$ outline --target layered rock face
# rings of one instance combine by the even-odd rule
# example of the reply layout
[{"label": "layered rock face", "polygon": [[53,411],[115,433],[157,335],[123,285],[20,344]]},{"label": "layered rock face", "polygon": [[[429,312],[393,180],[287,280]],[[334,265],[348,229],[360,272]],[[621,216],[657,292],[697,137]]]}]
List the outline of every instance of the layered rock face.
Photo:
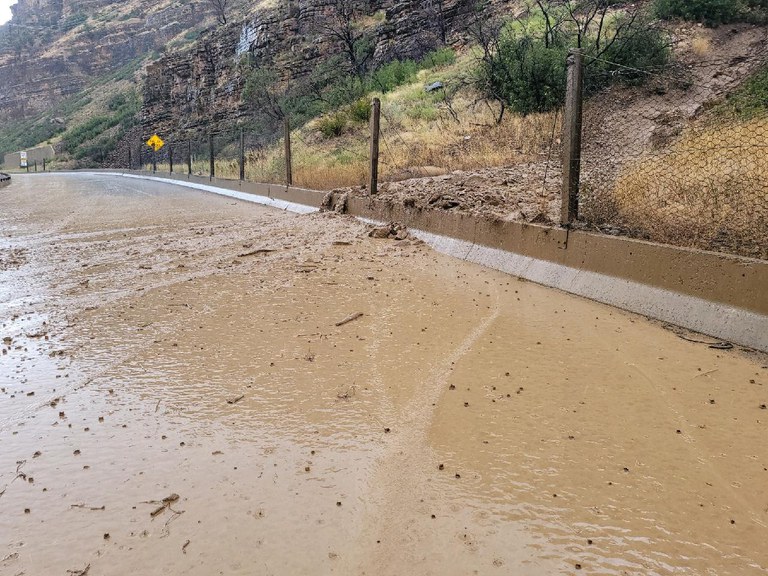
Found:
[{"label": "layered rock face", "polygon": [[160,50],[179,33],[194,27],[211,11],[207,2],[187,2],[176,0],[135,0],[126,2],[111,0],[20,0],[13,8],[13,20],[0,28],[0,110],[0,122],[29,118],[49,108],[68,96],[76,93],[89,81],[117,70],[154,50]]},{"label": "layered rock face", "polygon": [[[277,71],[286,82],[308,76],[329,54],[344,54],[344,42],[329,30],[338,14],[340,0],[282,1],[279,6],[259,10],[248,20],[230,24],[205,34],[191,51],[165,55],[147,68],[142,122],[145,133],[181,134],[193,131],[227,129],[249,112],[241,100],[248,69],[267,66]],[[394,59],[417,58],[445,43],[460,43],[464,41],[463,34],[475,4],[469,0],[372,0],[355,6],[362,12],[354,26],[364,26],[375,46],[374,57],[377,65]],[[247,59],[248,66],[240,65]]]}]

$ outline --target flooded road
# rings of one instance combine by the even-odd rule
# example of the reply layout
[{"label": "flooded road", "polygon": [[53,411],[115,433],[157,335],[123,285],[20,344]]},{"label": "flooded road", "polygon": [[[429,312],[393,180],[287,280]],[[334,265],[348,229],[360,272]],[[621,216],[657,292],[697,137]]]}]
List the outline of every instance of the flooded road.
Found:
[{"label": "flooded road", "polygon": [[319,214],[299,216],[174,186],[112,176],[19,176],[0,198],[0,575],[326,575],[604,574],[609,575],[755,575],[768,573],[768,371],[765,358],[686,341],[642,318],[434,253],[418,241],[371,240],[367,227],[348,217]]}]

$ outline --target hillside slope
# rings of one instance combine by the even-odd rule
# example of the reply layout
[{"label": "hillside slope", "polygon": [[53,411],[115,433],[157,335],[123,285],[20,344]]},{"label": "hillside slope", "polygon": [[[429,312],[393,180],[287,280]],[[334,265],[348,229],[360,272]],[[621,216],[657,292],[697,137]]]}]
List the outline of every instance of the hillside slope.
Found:
[{"label": "hillside slope", "polygon": [[114,72],[132,61],[146,57],[156,50],[163,50],[184,35],[209,23],[208,3],[179,0],[132,0],[128,3],[109,0],[20,0],[13,8],[13,20],[0,27],[0,117],[2,123],[27,119],[54,106],[65,98],[76,93],[93,80]]}]

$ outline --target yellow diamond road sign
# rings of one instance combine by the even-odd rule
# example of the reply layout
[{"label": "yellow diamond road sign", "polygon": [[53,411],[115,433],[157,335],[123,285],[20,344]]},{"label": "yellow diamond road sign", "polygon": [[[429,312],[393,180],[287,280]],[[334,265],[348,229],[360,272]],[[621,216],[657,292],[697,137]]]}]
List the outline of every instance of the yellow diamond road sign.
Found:
[{"label": "yellow diamond road sign", "polygon": [[155,134],[145,143],[155,151],[159,150],[164,145],[164,141],[157,135]]}]

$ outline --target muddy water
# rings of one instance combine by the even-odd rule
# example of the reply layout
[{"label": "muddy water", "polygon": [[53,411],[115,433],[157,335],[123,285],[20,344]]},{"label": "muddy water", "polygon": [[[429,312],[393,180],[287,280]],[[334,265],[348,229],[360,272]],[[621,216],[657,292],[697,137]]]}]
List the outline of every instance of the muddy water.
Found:
[{"label": "muddy water", "polygon": [[[297,216],[171,186],[101,177],[29,176],[0,192],[0,337],[5,338],[0,359],[0,575],[63,574],[168,574],[764,574],[768,569],[768,413],[768,374],[764,358],[687,342],[644,319],[441,256],[416,243],[369,239],[363,226],[350,219],[320,215]],[[359,311],[364,316],[341,326],[334,324]]]}]

